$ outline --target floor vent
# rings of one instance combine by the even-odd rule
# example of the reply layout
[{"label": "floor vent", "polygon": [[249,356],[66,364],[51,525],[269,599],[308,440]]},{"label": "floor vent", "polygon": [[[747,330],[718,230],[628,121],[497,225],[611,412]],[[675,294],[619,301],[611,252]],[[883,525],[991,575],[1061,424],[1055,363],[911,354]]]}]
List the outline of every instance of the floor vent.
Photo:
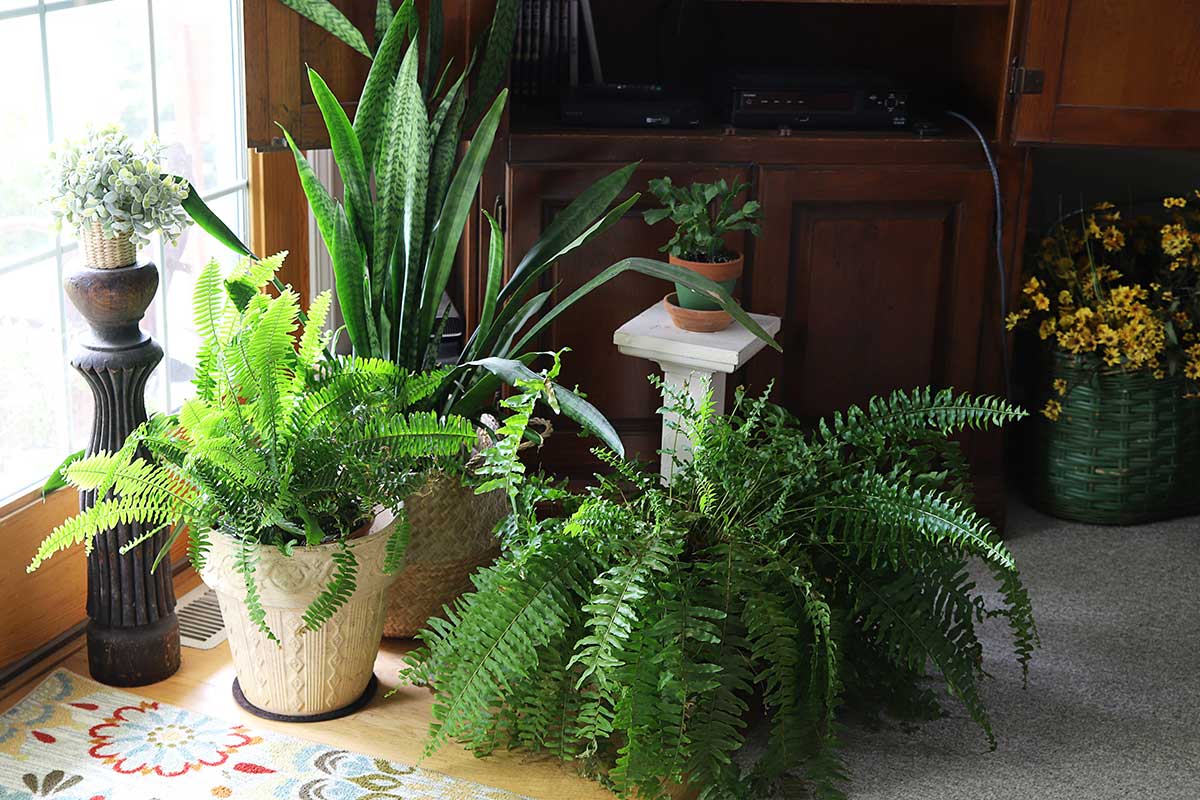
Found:
[{"label": "floor vent", "polygon": [[212,649],[227,639],[216,593],[210,588],[201,584],[178,601],[176,611],[180,629],[182,646],[198,649]]}]

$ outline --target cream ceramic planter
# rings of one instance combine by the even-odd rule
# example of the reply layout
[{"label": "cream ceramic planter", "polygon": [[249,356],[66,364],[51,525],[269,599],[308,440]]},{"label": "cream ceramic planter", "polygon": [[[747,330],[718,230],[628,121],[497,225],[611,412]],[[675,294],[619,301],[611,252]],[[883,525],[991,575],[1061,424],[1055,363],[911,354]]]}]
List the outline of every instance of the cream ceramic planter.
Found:
[{"label": "cream ceramic planter", "polygon": [[291,558],[271,546],[257,546],[256,582],[266,613],[266,623],[281,641],[273,642],[250,621],[245,602],[245,583],[235,566],[239,542],[223,534],[215,534],[201,577],[217,593],[237,676],[235,695],[240,691],[252,712],[273,718],[326,719],[354,711],[373,687],[373,666],[382,636],[387,592],[396,576],[383,573],[387,540],[395,524],[394,515],[385,511],[375,520],[366,536],[349,542],[358,562],[356,589],[348,602],[318,631],[306,631],[302,617],[306,608],[327,584],[335,566],[331,556],[339,547],[335,544],[296,548]]}]

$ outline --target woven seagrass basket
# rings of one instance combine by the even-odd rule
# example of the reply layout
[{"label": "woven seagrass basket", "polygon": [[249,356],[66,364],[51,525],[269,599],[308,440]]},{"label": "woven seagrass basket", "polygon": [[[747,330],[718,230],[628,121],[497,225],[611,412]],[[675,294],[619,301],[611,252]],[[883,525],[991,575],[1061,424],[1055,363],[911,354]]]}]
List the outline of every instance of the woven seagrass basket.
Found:
[{"label": "woven seagrass basket", "polygon": [[136,264],[136,246],[125,237],[105,238],[100,222],[94,221],[88,227],[80,229],[79,236],[85,260],[85,265],[97,269],[114,269]]},{"label": "woven seagrass basket", "polygon": [[1135,524],[1200,512],[1200,400],[1185,398],[1184,380],[1180,375],[1157,379],[1145,372],[1127,372],[1103,367],[1098,358],[1055,352],[1050,377],[1066,379],[1069,388],[1057,423],[1038,415],[1034,427],[1031,499],[1036,507],[1054,516],[1094,524]]},{"label": "woven seagrass basket", "polygon": [[427,619],[441,614],[442,607],[472,588],[470,577],[477,569],[493,562],[499,553],[499,545],[493,532],[498,522],[510,512],[507,495],[500,490],[477,496],[471,487],[463,486],[456,476],[440,473],[431,477],[427,484],[405,501],[411,532],[404,563],[390,589],[384,636],[391,638],[405,638],[414,636],[425,627]]}]

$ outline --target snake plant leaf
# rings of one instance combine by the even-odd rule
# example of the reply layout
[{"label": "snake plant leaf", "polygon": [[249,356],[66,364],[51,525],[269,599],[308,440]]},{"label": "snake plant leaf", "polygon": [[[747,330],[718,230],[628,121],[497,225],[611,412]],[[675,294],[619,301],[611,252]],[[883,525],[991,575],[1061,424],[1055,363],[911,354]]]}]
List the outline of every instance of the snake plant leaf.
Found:
[{"label": "snake plant leaf", "polygon": [[493,323],[498,296],[501,283],[504,263],[504,235],[497,221],[485,209],[484,214],[489,224],[489,250],[488,266],[482,310],[479,321],[464,351],[468,360],[474,357],[473,349],[476,342],[486,339]]},{"label": "snake plant leaf", "polygon": [[455,163],[459,151],[466,94],[463,90],[461,77],[446,95],[446,100],[436,112],[430,127],[433,140],[429,172],[429,189],[426,213],[427,230],[433,230],[445,201]]},{"label": "snake plant leaf", "polygon": [[[635,194],[606,213],[576,237],[551,256],[546,262],[528,271],[521,283],[521,287],[510,302],[504,304],[493,327],[480,342],[479,348],[480,352],[490,352],[500,355],[510,355],[494,349],[499,339],[498,331],[507,328],[517,308],[516,298],[524,296],[525,292],[532,289],[534,282],[560,257],[581,246],[602,233],[622,218],[641,196]],[[510,281],[508,286],[512,286],[515,281]]]},{"label": "snake plant leaf", "polygon": [[86,450],[80,450],[66,457],[63,462],[57,466],[48,478],[41,489],[41,496],[43,500],[48,496],[54,492],[69,485],[65,475],[66,469],[75,462],[81,460],[85,455]]},{"label": "snake plant leaf", "polygon": [[430,246],[422,290],[422,311],[419,342],[427,342],[432,333],[438,307],[450,277],[456,251],[502,116],[508,92],[503,90],[481,122],[452,181]]},{"label": "snake plant leaf", "polygon": [[375,36],[376,48],[381,43],[395,15],[392,8],[391,0],[377,0],[375,23]]},{"label": "snake plant leaf", "polygon": [[[419,56],[418,48],[412,46],[406,53],[394,86],[386,129],[380,152],[375,257],[376,265],[390,265],[386,279],[377,268],[371,279],[381,283],[373,288],[376,293],[382,290],[382,280],[388,280],[394,288],[392,300],[400,310],[398,338],[403,348],[411,348],[415,342],[409,333],[417,328],[419,279],[423,263],[425,216],[429,153],[428,120],[417,76]],[[378,307],[377,298],[373,298],[373,307]]]},{"label": "snake plant leaf", "polygon": [[180,177],[187,186],[187,195],[182,201],[181,205],[195,223],[220,243],[238,255],[255,259],[256,257],[250,250],[207,205],[193,185]]},{"label": "snake plant leaf", "polygon": [[348,335],[356,352],[362,354],[371,352],[366,303],[368,295],[364,295],[364,287],[369,278],[364,255],[355,238],[343,209],[338,205],[335,210],[335,221],[331,239],[332,245],[330,252],[335,278],[335,288]]},{"label": "snake plant leaf", "polygon": [[375,164],[378,143],[387,115],[387,108],[397,74],[409,40],[409,26],[393,19],[375,55],[357,105],[353,126],[362,150],[365,164],[369,167]]},{"label": "snake plant leaf", "polygon": [[333,242],[337,213],[335,209],[336,203],[329,192],[316,175],[312,167],[287,130],[281,124],[280,127],[294,156],[301,185],[316,221],[323,240],[327,242]]},{"label": "snake plant leaf", "polygon": [[279,0],[285,5],[305,17],[368,58],[372,58],[372,53],[360,31],[330,0]]},{"label": "snake plant leaf", "polygon": [[739,323],[757,337],[776,350],[782,352],[782,347],[753,320],[719,284],[686,268],[650,259],[634,257],[622,260],[603,270],[558,304],[532,326],[515,346],[516,351],[524,349],[538,334],[568,308],[597,287],[625,271],[633,271],[666,281],[677,282],[697,292],[708,296]]},{"label": "snake plant leaf", "polygon": [[351,225],[365,248],[369,248],[372,240],[373,220],[369,176],[361,147],[343,107],[318,73],[310,68],[308,72],[311,87],[330,137],[331,148],[345,187],[345,200],[347,216]]},{"label": "snake plant leaf", "polygon": [[496,96],[508,73],[509,59],[514,40],[519,14],[520,0],[497,0],[496,7],[487,36],[479,69],[475,79],[472,95],[468,103],[465,118],[468,130],[480,119],[491,100]]},{"label": "snake plant leaf", "polygon": [[564,252],[564,248],[577,240],[609,207],[624,188],[640,162],[636,162],[621,167],[593,184],[553,219],[540,238],[529,250],[514,271],[512,277],[501,292],[500,299],[523,295],[532,283],[545,268]]},{"label": "snake plant leaf", "polygon": [[[601,440],[612,451],[623,457],[624,449],[622,442],[612,426],[600,411],[577,394],[558,384],[552,384],[552,389],[564,414]],[[515,386],[519,380],[538,380],[542,377],[519,360],[492,357],[472,361],[470,365],[481,367],[492,373],[508,384]]]},{"label": "snake plant leaf", "polygon": [[427,11],[426,53],[424,66],[426,87],[425,92],[426,99],[436,96],[437,89],[434,80],[440,74],[444,34],[444,13],[442,0],[429,0]]},{"label": "snake plant leaf", "polygon": [[500,357],[510,357],[512,353],[511,349],[513,340],[522,329],[528,323],[546,306],[557,286],[536,295],[523,305],[518,312],[505,322],[496,339],[495,344],[491,351]]}]

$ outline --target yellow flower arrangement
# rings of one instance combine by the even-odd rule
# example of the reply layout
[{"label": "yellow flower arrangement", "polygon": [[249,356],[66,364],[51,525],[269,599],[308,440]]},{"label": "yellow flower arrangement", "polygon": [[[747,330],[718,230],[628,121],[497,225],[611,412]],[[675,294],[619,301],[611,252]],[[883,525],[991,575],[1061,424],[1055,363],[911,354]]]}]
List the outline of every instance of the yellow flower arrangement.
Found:
[{"label": "yellow flower arrangement", "polygon": [[[1029,323],[1042,341],[1065,353],[1094,359],[1107,368],[1147,372],[1159,379],[1181,374],[1195,385],[1188,386],[1188,396],[1200,394],[1200,264],[1200,189],[1187,196],[1164,197],[1155,215],[1125,218],[1112,203],[1101,203],[1067,218],[1036,244],[1027,263],[1033,262],[1017,309],[1005,319],[1009,329]],[[1057,420],[1070,387],[1060,378],[1041,413],[1050,420]]]}]

